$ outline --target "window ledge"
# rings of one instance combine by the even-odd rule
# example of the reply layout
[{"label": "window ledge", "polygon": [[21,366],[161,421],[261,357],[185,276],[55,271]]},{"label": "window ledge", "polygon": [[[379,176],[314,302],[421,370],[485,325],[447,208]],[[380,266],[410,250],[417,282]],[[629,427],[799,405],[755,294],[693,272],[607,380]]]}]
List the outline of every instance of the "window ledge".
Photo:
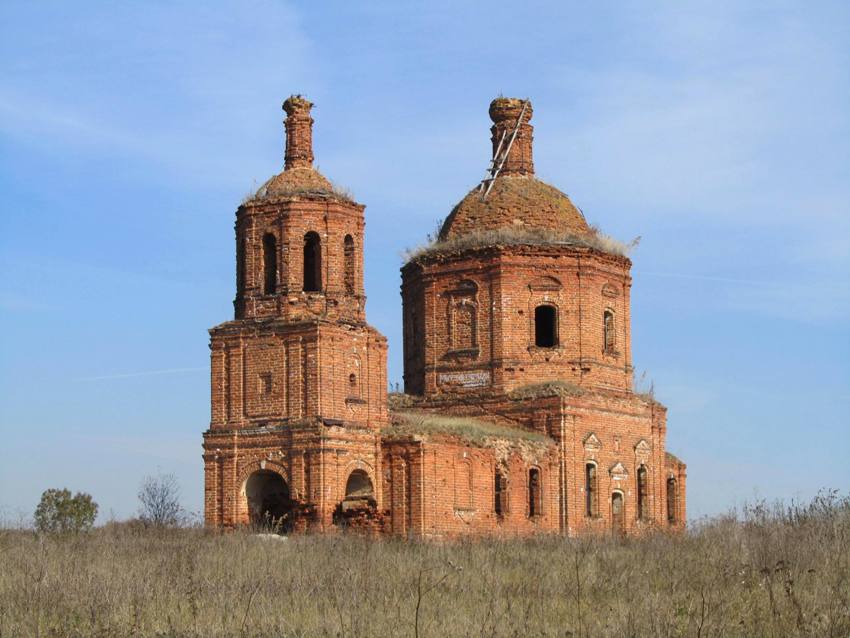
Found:
[{"label": "window ledge", "polygon": [[552,352],[560,352],[566,349],[562,344],[558,344],[558,345],[546,347],[542,346],[532,345],[528,346],[528,351],[533,353],[538,352],[544,353],[545,352],[551,353]]},{"label": "window ledge", "polygon": [[479,348],[475,348],[465,349],[458,349],[448,350],[444,356],[444,358],[461,358],[465,357],[472,358],[477,358],[480,352]]}]

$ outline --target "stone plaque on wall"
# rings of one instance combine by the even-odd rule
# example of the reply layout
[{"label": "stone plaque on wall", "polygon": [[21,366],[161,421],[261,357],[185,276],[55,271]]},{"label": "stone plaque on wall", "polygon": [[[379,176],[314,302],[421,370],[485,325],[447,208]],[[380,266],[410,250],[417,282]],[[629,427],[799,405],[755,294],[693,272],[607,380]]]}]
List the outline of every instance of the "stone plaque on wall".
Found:
[{"label": "stone plaque on wall", "polygon": [[470,372],[462,372],[440,373],[438,376],[438,384],[443,385],[456,386],[464,388],[469,388],[484,387],[491,384],[490,371],[472,371]]}]

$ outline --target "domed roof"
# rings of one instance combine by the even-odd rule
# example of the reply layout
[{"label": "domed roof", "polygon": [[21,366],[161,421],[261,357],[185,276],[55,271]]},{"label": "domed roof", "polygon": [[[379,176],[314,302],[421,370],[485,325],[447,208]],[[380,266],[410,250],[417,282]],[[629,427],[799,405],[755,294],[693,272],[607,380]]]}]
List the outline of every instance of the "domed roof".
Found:
[{"label": "domed roof", "polygon": [[583,215],[564,193],[556,188],[537,179],[531,175],[503,175],[495,179],[489,192],[485,198],[477,186],[456,205],[444,222],[439,235],[440,240],[452,239],[468,233],[503,229],[530,230],[551,230],[563,234],[583,235],[592,232]]},{"label": "domed roof", "polygon": [[298,195],[307,195],[311,194],[329,196],[335,195],[333,187],[328,179],[311,167],[300,167],[287,169],[271,178],[257,191],[255,198],[261,199],[268,197]]},{"label": "domed roof", "polygon": [[283,171],[266,181],[249,200],[260,200],[268,198],[293,196],[306,197],[332,198],[352,202],[350,195],[337,188],[326,178],[313,167],[312,132],[313,119],[310,115],[313,104],[301,95],[293,95],[284,102],[283,109],[288,114],[284,122],[286,131],[285,167]]}]

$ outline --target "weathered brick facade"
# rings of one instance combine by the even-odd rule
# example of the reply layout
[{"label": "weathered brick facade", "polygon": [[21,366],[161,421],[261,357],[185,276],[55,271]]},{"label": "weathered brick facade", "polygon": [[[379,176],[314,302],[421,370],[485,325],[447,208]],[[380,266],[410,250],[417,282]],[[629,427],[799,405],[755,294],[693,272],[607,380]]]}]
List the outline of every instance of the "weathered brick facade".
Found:
[{"label": "weathered brick facade", "polygon": [[363,279],[364,207],[348,199],[313,168],[311,103],[297,95],[285,101],[287,135],[284,171],[267,182],[236,214],[237,289],[234,320],[211,329],[211,426],[204,436],[206,522],[224,527],[273,521],[286,528],[328,531],[354,526],[380,533],[424,537],[598,532],[635,533],[654,527],[681,527],[685,518],[685,465],[665,451],[666,409],[652,398],[633,393],[630,339],[630,260],[611,242],[603,241],[564,194],[534,178],[530,103],[502,97],[490,105],[494,177],[465,197],[447,217],[437,241],[402,267],[405,396],[393,397],[393,413],[388,410],[385,338],[365,322]]}]

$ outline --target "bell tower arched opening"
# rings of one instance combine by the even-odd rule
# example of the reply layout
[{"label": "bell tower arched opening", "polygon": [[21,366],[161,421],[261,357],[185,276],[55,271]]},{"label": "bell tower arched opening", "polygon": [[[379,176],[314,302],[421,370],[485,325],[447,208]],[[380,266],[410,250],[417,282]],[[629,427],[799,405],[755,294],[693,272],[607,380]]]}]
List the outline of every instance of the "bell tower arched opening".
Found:
[{"label": "bell tower arched opening", "polygon": [[263,254],[264,276],[263,292],[266,296],[275,294],[277,285],[277,244],[275,236],[270,233],[263,235]]},{"label": "bell tower arched opening", "polygon": [[310,231],[304,235],[303,262],[303,292],[318,292],[322,290],[321,255],[321,240],[318,234],[314,231]]}]

